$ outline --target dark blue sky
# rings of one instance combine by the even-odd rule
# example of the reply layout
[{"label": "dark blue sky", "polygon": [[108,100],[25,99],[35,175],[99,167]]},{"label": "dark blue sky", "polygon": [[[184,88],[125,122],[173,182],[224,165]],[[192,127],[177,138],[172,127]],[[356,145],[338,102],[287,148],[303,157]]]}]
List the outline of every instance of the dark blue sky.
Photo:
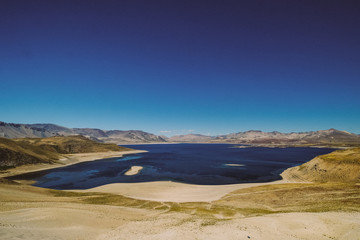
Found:
[{"label": "dark blue sky", "polygon": [[334,128],[360,133],[360,1],[354,1],[195,1],[84,1],[34,1],[0,0],[0,121],[27,123],[49,122],[72,127],[91,127],[107,129],[140,129],[158,134],[172,135],[193,132],[213,135],[255,129],[270,131],[303,131]]}]

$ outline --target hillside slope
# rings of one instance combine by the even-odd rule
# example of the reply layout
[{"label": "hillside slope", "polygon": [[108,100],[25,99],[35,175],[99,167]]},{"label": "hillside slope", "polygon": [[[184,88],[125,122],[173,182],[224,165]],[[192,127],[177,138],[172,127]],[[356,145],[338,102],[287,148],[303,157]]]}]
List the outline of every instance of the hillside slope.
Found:
[{"label": "hillside slope", "polygon": [[351,182],[360,183],[360,148],[354,148],[352,149],[338,150],[328,154],[318,156],[310,161],[299,166],[294,167],[286,170],[282,173],[283,178],[287,180],[294,181],[319,182]]},{"label": "hillside slope", "polygon": [[119,130],[106,130],[87,128],[75,128],[74,131],[79,134],[89,137],[93,137],[98,139],[103,142],[120,144],[129,143],[127,144],[136,143],[159,143],[166,142],[166,140],[160,136],[149,133],[143,131],[135,130],[129,130],[125,131]]},{"label": "hillside slope", "polygon": [[208,136],[199,134],[189,134],[185,135],[179,135],[171,137],[167,140],[170,142],[194,142],[192,143],[201,142],[209,142],[213,137]]},{"label": "hillside slope", "polygon": [[22,124],[6,123],[0,121],[0,137],[11,138],[40,138],[56,136],[66,136],[81,135],[85,136],[90,139],[99,142],[121,144],[144,143],[161,143],[167,141],[163,137],[155,135],[151,133],[146,132],[137,130],[106,130],[91,128],[69,128],[53,124],[48,123],[44,124]]},{"label": "hillside slope", "polygon": [[12,138],[35,137],[48,137],[55,136],[59,135],[55,132],[50,132],[43,128],[39,128],[35,126],[33,127],[23,124],[6,123],[0,121],[0,137],[8,138]]},{"label": "hillside slope", "polygon": [[50,163],[60,158],[60,156],[58,153],[45,150],[37,146],[32,145],[27,143],[20,143],[13,140],[8,139],[4,138],[0,138],[0,169],[4,169],[21,165],[27,164],[46,163]]},{"label": "hillside slope", "polygon": [[323,130],[306,132],[292,133],[271,132],[253,131],[255,130],[250,131],[235,133],[230,134],[216,137],[212,142],[222,142],[244,144],[251,144],[274,145],[295,145],[299,146],[314,145],[341,146],[360,146],[360,135],[334,129],[329,129],[327,130]]},{"label": "hillside slope", "polygon": [[131,149],[120,147],[114,144],[106,144],[95,142],[83,136],[55,136],[57,137],[43,138],[30,138],[12,139],[0,138],[0,168],[8,168],[26,164],[43,163],[51,163],[61,158],[62,154],[85,153],[115,151],[126,151]]}]

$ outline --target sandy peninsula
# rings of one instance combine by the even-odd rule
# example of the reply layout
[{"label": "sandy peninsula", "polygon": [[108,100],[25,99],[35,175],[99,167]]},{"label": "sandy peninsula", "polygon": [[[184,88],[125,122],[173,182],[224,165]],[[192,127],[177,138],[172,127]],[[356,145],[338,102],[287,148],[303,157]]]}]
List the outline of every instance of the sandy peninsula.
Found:
[{"label": "sandy peninsula", "polygon": [[117,183],[109,184],[85,190],[71,190],[78,192],[97,192],[117,194],[137,199],[154,201],[167,202],[209,202],[217,200],[229,193],[235,190],[259,186],[278,184],[284,183],[287,181],[280,180],[280,181],[264,183],[246,183],[240,184],[218,185],[200,185],[190,184],[168,181],[161,181],[137,183]]}]

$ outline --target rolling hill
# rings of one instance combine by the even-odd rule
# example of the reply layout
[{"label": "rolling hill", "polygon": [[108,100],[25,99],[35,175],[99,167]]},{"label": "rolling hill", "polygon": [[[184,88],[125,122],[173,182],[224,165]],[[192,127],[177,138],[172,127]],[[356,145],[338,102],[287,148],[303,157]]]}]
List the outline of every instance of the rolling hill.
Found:
[{"label": "rolling hill", "polygon": [[171,137],[167,140],[170,142],[188,142],[192,143],[201,142],[208,142],[212,140],[213,138],[214,137],[198,134],[188,134],[186,135],[179,135]]},{"label": "rolling hill", "polygon": [[93,141],[83,136],[78,135],[76,136],[58,136],[46,138],[28,138],[14,139],[0,138],[0,168],[4,169],[26,164],[45,163],[50,163],[55,162],[62,157],[63,154],[84,153],[115,151],[126,151],[131,149],[120,147],[114,144],[106,144]]},{"label": "rolling hill", "polygon": [[298,181],[315,182],[344,182],[348,183],[352,182],[359,183],[360,181],[360,148],[353,148],[351,149],[338,150],[328,154],[318,156],[310,161],[298,166],[286,170],[281,174],[285,179]]}]

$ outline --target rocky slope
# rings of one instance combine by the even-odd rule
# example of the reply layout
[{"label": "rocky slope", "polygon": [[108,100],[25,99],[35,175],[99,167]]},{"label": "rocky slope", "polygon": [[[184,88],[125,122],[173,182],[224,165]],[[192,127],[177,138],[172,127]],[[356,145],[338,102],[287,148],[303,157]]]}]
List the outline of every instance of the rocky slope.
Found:
[{"label": "rocky slope", "polygon": [[34,126],[32,127],[28,125],[22,124],[7,123],[3,122],[0,121],[0,137],[11,138],[33,137],[49,137],[59,135],[55,132],[52,132],[48,131],[44,128],[42,128]]},{"label": "rocky slope", "polygon": [[212,140],[213,138],[214,137],[198,134],[188,134],[186,135],[179,135],[168,138],[167,141],[172,142],[193,142],[191,143],[200,142],[208,142]]},{"label": "rocky slope", "polygon": [[166,142],[166,140],[159,136],[149,133],[143,131],[135,130],[121,131],[123,130],[106,130],[86,128],[77,128],[73,129],[76,133],[88,137],[92,137],[97,139],[103,142],[120,144],[143,143],[159,143]]},{"label": "rocky slope", "polygon": [[275,131],[273,132],[267,132],[251,130],[250,131],[234,133],[218,136],[209,136],[194,134],[173,136],[167,140],[171,142],[194,142],[192,143],[200,142],[221,143],[244,144],[266,146],[310,146],[315,145],[338,146],[360,146],[360,135],[334,129],[330,129],[328,130],[319,130],[319,131],[283,133]]},{"label": "rocky slope", "polygon": [[197,134],[192,134],[175,136],[168,138],[137,130],[106,130],[91,128],[68,128],[52,124],[17,124],[0,122],[0,137],[12,138],[33,137],[67,136],[79,134],[99,142],[122,144],[151,143],[178,142],[197,143],[201,142],[218,143],[245,144],[265,146],[312,146],[316,145],[327,146],[360,146],[360,135],[334,129],[305,132],[297,132],[287,133],[275,132],[252,131],[241,132],[218,136],[208,136]]},{"label": "rocky slope", "polygon": [[8,168],[26,164],[43,163],[51,163],[61,158],[62,154],[85,153],[96,152],[119,151],[126,151],[131,149],[118,146],[114,144],[107,144],[95,142],[83,136],[76,135],[78,136],[60,136],[45,138],[26,138],[14,139],[0,138],[0,168]]},{"label": "rocky slope", "polygon": [[216,137],[213,142],[224,142],[244,144],[254,144],[293,145],[336,145],[338,146],[342,144],[347,146],[352,145],[360,145],[360,136],[356,134],[350,133],[345,131],[341,131],[334,129],[327,130],[323,130],[307,132],[291,133],[270,132],[254,131],[249,131],[230,134]]},{"label": "rocky slope", "polygon": [[41,129],[41,130],[57,134],[58,135],[66,136],[71,135],[77,135],[78,133],[72,129],[54,124],[46,123],[44,124],[25,124],[25,126],[30,128],[37,129]]},{"label": "rocky slope", "polygon": [[353,182],[360,183],[360,148],[351,148],[353,149],[338,150],[328,154],[318,156],[310,161],[299,166],[294,167],[286,170],[282,173],[283,178],[290,181],[320,182]]},{"label": "rocky slope", "polygon": [[141,143],[156,143],[167,142],[163,137],[142,131],[134,130],[123,131],[119,130],[105,130],[90,128],[68,128],[61,126],[53,124],[16,124],[10,123],[0,122],[0,137],[11,138],[23,138],[28,137],[32,138],[39,137],[64,136],[78,135],[82,135],[99,142],[122,144]]}]

